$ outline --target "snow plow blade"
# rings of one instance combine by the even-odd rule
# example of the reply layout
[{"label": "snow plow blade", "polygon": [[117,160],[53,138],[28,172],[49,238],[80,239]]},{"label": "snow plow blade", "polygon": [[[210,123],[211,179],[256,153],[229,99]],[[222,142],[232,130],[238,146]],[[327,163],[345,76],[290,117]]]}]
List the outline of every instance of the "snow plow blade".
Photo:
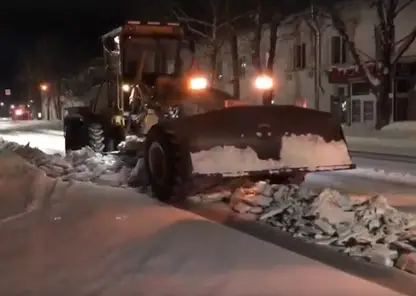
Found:
[{"label": "snow plow blade", "polygon": [[161,123],[164,129],[175,136],[175,142],[179,144],[181,155],[185,157],[188,175],[219,175],[233,177],[257,174],[261,175],[288,174],[295,171],[309,172],[322,171],[343,170],[356,168],[352,163],[342,129],[339,123],[330,113],[292,106],[240,106],[213,111]]}]

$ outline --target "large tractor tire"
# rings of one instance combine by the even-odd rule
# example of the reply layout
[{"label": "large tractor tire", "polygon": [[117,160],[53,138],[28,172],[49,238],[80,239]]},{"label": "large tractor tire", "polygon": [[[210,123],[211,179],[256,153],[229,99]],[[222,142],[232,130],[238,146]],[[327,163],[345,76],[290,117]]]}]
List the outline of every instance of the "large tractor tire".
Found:
[{"label": "large tractor tire", "polygon": [[185,187],[184,185],[187,179],[187,172],[189,165],[189,161],[181,150],[176,140],[174,133],[171,133],[159,125],[155,125],[148,132],[145,142],[144,153],[145,169],[148,175],[152,191],[155,197],[161,201],[170,203],[181,202],[186,196]]},{"label": "large tractor tire", "polygon": [[92,148],[94,151],[99,152],[104,152],[105,148],[106,148],[105,141],[105,137],[104,130],[101,124],[99,123],[92,123],[88,125],[88,146]]}]

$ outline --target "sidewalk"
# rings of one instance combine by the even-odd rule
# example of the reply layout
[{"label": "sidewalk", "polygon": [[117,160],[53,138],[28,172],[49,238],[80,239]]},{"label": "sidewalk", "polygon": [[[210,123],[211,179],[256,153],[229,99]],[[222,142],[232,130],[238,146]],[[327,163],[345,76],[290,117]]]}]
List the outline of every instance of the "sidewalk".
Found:
[{"label": "sidewalk", "polygon": [[391,154],[410,156],[416,157],[416,122],[398,122],[387,126],[380,131],[367,129],[364,127],[344,127],[343,129],[350,150],[357,151],[363,151],[367,152]]}]

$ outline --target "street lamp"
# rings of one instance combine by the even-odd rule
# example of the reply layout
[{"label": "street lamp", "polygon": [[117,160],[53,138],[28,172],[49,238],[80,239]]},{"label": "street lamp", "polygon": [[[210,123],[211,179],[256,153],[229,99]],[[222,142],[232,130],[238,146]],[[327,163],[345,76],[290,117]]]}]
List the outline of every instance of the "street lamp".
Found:
[{"label": "street lamp", "polygon": [[46,90],[47,92],[49,87],[48,84],[44,83],[40,85],[40,88],[41,90],[46,92]]}]

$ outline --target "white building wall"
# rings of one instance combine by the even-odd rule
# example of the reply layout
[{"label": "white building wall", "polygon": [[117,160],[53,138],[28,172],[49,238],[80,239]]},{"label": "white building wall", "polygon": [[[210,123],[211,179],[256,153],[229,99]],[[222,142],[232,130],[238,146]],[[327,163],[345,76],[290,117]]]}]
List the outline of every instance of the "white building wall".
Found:
[{"label": "white building wall", "polygon": [[[277,88],[274,102],[278,104],[295,104],[297,99],[305,99],[309,107],[314,108],[314,63],[311,30],[303,20],[279,27],[274,72]],[[342,16],[347,25],[347,29],[350,36],[354,41],[364,62],[375,58],[375,44],[374,27],[377,23],[377,17],[375,8],[370,8],[368,2],[362,1],[347,3],[348,9],[341,7]],[[320,110],[330,111],[330,96],[336,94],[336,85],[329,84],[326,71],[333,66],[350,66],[354,64],[353,60],[347,51],[347,62],[343,65],[331,65],[331,36],[339,36],[329,21],[325,19],[322,32],[322,62],[321,82],[323,89],[320,96]],[[239,36],[239,55],[245,58],[247,65],[245,78],[241,80],[241,97],[245,100],[254,100],[260,102],[260,94],[253,88],[254,73],[251,66],[251,45],[252,33]],[[415,1],[399,14],[395,21],[396,29],[396,40],[400,40],[410,32],[415,25],[416,7]],[[222,46],[221,57],[223,64],[223,79],[218,86],[227,91],[232,92],[232,86],[229,82],[232,76],[232,70],[231,57],[227,42]],[[293,52],[294,44],[305,43],[306,49],[306,67],[302,69],[293,69]],[[262,63],[265,63],[269,46],[269,30],[265,29],[262,37],[261,48],[261,55]],[[411,46],[404,56],[416,55],[416,41]],[[208,65],[209,61],[204,53],[199,55],[201,65]],[[361,99],[374,100],[374,96],[370,94]]]}]

